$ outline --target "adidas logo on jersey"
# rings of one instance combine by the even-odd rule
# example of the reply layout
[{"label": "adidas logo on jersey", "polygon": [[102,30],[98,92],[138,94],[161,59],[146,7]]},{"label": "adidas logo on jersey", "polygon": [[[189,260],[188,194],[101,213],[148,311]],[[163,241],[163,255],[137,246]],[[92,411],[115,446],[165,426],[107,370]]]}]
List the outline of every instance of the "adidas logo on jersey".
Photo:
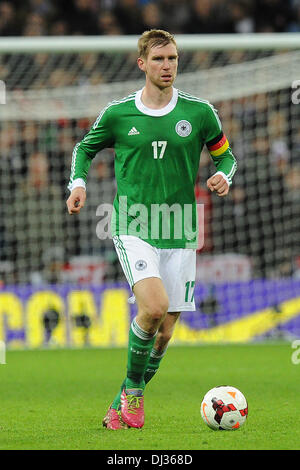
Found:
[{"label": "adidas logo on jersey", "polygon": [[128,135],[136,135],[140,134],[138,130],[134,127],[132,127],[130,131],[129,130]]}]

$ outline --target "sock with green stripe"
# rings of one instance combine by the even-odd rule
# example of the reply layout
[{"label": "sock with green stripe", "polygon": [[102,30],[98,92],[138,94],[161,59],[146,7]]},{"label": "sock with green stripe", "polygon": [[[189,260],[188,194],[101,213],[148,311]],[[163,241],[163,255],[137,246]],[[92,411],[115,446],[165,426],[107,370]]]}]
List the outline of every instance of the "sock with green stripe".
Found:
[{"label": "sock with green stripe", "polygon": [[131,324],[129,335],[128,350],[127,373],[125,388],[127,389],[136,388],[140,388],[144,389],[145,385],[144,376],[149,360],[151,351],[154,343],[156,334],[152,334],[147,332],[140,327],[135,318]]},{"label": "sock with green stripe", "polygon": [[166,352],[167,348],[162,352],[161,352],[157,350],[153,347],[151,352],[150,355],[149,361],[144,375],[145,384],[146,384],[153,378],[157,371],[160,365],[160,363]]},{"label": "sock with green stripe", "polygon": [[[124,388],[145,388],[145,381],[144,377],[149,361],[155,339],[156,333],[153,335],[143,330],[134,319],[130,325],[128,347],[127,376],[123,382],[119,391],[112,403],[111,407],[115,409],[119,409],[121,398],[121,394]],[[156,367],[153,362],[152,367]],[[148,378],[150,375],[148,372]]]},{"label": "sock with green stripe", "polygon": [[[153,347],[150,353],[149,361],[145,372],[144,377],[145,385],[153,378],[157,371],[160,365],[160,363],[166,352],[167,348],[162,352],[157,351],[154,347]],[[126,386],[126,379],[124,379],[121,386],[119,391],[114,400],[112,404],[112,408],[118,409],[120,405],[120,400],[121,394],[123,390]]]},{"label": "sock with green stripe", "polygon": [[145,387],[145,383],[144,376],[148,365],[156,334],[150,334],[142,329],[137,323],[135,318],[131,324],[129,333],[128,350],[127,376],[123,382],[119,391],[112,403],[111,407],[118,410],[120,403],[120,397],[123,389],[139,388],[144,389]]}]

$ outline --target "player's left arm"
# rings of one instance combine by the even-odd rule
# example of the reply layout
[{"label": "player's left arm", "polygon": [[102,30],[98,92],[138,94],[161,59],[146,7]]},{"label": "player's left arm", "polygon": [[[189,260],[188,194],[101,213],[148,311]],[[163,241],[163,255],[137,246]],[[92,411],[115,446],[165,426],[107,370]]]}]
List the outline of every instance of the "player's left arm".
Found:
[{"label": "player's left arm", "polygon": [[206,134],[205,139],[208,150],[218,171],[207,180],[207,187],[212,191],[216,191],[217,195],[222,197],[227,195],[231,186],[233,177],[237,168],[237,163],[229,144],[228,140],[222,129],[221,123],[216,110],[210,104],[207,109],[206,130]]}]

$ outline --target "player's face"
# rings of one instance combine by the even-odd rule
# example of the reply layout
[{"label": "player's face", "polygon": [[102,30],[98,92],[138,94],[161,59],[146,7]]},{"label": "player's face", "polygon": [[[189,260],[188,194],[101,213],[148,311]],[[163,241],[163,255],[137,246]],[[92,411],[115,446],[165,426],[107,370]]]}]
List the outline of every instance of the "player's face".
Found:
[{"label": "player's face", "polygon": [[178,57],[177,50],[174,44],[170,43],[164,46],[156,46],[151,48],[146,59],[142,59],[140,58],[138,62],[139,66],[146,74],[146,80],[150,81],[159,88],[162,89],[172,86],[173,83],[176,77],[178,64]]}]

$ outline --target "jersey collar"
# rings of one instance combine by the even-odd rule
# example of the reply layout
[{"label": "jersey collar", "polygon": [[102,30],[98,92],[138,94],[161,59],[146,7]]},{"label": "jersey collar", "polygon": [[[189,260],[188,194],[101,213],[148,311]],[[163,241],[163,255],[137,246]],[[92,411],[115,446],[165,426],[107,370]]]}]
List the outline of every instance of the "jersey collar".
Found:
[{"label": "jersey collar", "polygon": [[157,117],[166,115],[172,111],[175,107],[177,103],[178,97],[178,90],[175,88],[173,88],[173,95],[170,101],[164,108],[156,109],[149,108],[142,103],[141,97],[144,87],[136,92],[135,103],[136,106],[138,110],[144,114]]}]

